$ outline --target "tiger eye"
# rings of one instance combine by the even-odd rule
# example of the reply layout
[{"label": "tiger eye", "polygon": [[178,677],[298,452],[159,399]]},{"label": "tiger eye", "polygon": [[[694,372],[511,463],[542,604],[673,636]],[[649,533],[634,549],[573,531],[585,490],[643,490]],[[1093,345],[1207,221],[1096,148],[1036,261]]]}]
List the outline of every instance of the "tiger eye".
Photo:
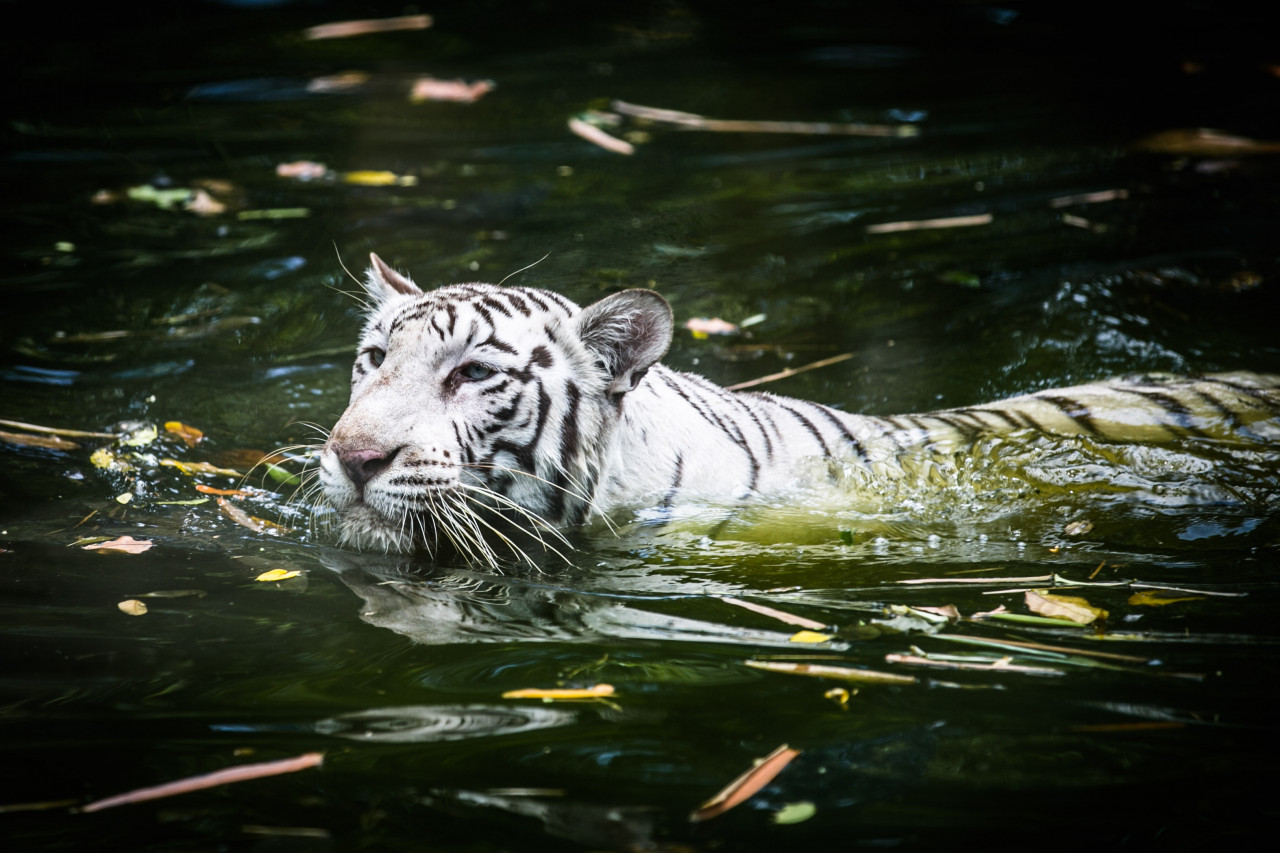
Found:
[{"label": "tiger eye", "polygon": [[496,372],[493,369],[485,365],[473,362],[462,366],[458,371],[458,375],[469,381],[480,381],[490,377]]}]

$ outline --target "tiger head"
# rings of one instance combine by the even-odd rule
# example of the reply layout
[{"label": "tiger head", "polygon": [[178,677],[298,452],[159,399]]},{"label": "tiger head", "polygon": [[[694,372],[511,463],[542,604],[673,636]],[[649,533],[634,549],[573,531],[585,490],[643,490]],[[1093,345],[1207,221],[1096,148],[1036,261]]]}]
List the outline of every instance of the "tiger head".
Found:
[{"label": "tiger head", "polygon": [[323,446],[319,476],[325,497],[336,511],[341,541],[360,549],[404,553],[450,545],[469,561],[496,564],[498,544],[524,556],[517,539],[530,535],[548,547],[560,528],[582,522],[590,513],[612,433],[621,415],[624,398],[667,351],[672,335],[672,314],[666,300],[651,290],[635,289],[616,293],[583,309],[557,294],[543,290],[475,283],[450,285],[426,293],[373,254],[365,285],[372,302],[353,369],[350,402]]}]

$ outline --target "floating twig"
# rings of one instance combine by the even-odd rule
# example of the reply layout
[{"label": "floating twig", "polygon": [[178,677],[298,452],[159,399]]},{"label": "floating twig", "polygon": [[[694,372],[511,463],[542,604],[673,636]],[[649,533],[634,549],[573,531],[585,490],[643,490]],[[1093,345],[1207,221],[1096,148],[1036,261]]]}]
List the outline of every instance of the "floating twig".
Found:
[{"label": "floating twig", "polygon": [[908,124],[892,125],[883,124],[734,120],[712,119],[696,114],[673,110],[645,106],[614,100],[611,107],[617,112],[635,118],[662,124],[669,124],[682,129],[716,132],[798,134],[811,135],[842,135],[872,137],[893,137],[899,138],[919,136],[920,130],[917,126]]},{"label": "floating twig", "polygon": [[1012,663],[1007,657],[992,661],[971,661],[939,660],[917,655],[895,654],[886,654],[885,662],[926,666],[956,670],[1010,672],[1023,674],[1060,676],[1065,674],[1062,670],[1046,667],[1038,667]]},{"label": "floating twig", "polygon": [[804,372],[844,361],[852,358],[855,354],[850,352],[809,363],[795,368],[788,368],[782,371],[762,377],[726,386],[727,390],[736,391],[779,380]]},{"label": "floating twig", "polygon": [[815,664],[790,663],[778,661],[754,660],[747,660],[743,663],[749,667],[771,672],[836,679],[854,682],[892,684],[915,684],[918,680],[913,676],[850,667]]},{"label": "floating twig", "polygon": [[975,584],[998,583],[1042,583],[1053,580],[1053,575],[1045,575],[1041,576],[1019,577],[1005,577],[991,578],[987,577],[973,578],[960,578],[956,577],[938,578],[925,578],[903,579],[895,581],[893,583],[906,585],[929,584]]},{"label": "floating twig", "polygon": [[866,226],[866,233],[871,234],[891,233],[906,231],[963,227],[969,227],[990,224],[994,218],[990,213],[972,215],[938,218],[924,220],[891,222],[874,224]]},{"label": "floating twig", "polygon": [[0,426],[5,426],[32,432],[60,436],[70,438],[96,438],[115,439],[119,436],[108,433],[56,428],[10,420],[0,419]]},{"label": "floating twig", "polygon": [[377,19],[349,20],[313,26],[303,31],[304,37],[309,40],[316,40],[351,37],[360,35],[398,31],[427,29],[433,22],[431,15],[410,15]]},{"label": "floating twig", "polygon": [[703,804],[690,815],[690,821],[697,822],[711,819],[727,811],[744,802],[763,788],[779,774],[801,752],[783,744],[731,782]]},{"label": "floating twig", "polygon": [[817,631],[821,631],[827,628],[825,624],[800,616],[792,614],[770,607],[727,596],[722,596],[721,601],[776,619],[785,623]]},{"label": "floating twig", "polygon": [[286,759],[238,766],[174,781],[151,787],[138,789],[88,803],[80,808],[80,812],[94,812],[113,807],[168,797],[227,784],[299,771],[323,764],[323,752],[312,752]]},{"label": "floating twig", "polygon": [[618,154],[629,155],[634,154],[634,146],[625,140],[619,139],[607,133],[601,129],[577,117],[571,117],[568,122],[569,129],[576,135],[604,149]]}]

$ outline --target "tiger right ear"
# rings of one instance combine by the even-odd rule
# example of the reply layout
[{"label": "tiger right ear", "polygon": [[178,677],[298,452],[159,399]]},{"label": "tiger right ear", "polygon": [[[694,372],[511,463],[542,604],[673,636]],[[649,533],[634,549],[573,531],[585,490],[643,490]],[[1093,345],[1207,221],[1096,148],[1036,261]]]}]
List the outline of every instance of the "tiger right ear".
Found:
[{"label": "tiger right ear", "polygon": [[398,273],[388,265],[375,253],[371,253],[365,288],[377,304],[381,304],[396,294],[411,296],[421,296],[423,292],[409,278]]},{"label": "tiger right ear", "polygon": [[636,388],[649,368],[665,355],[673,337],[673,313],[667,301],[655,291],[643,289],[630,289],[609,296],[585,308],[577,320],[578,332],[586,347],[603,362],[610,381],[607,392],[611,397],[624,394]]}]

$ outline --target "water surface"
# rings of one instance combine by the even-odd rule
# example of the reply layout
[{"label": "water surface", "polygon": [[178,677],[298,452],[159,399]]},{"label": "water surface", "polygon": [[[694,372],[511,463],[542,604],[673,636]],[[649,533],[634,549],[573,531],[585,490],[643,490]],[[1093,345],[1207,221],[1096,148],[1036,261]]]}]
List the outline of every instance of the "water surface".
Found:
[{"label": "water surface", "polygon": [[[5,98],[0,417],[101,433],[135,420],[162,426],[128,474],[94,467],[95,438],[72,450],[0,444],[3,804],[85,801],[193,774],[320,749],[324,768],[90,814],[58,808],[0,813],[19,849],[250,849],[765,849],[799,845],[1079,844],[1102,848],[1251,843],[1276,815],[1255,770],[1274,750],[1280,462],[1272,445],[1206,441],[1167,448],[1024,439],[974,451],[1033,477],[902,492],[886,507],[797,498],[745,508],[692,507],[674,517],[643,513],[573,534],[569,559],[500,572],[341,553],[270,478],[244,508],[293,532],[253,534],[193,487],[234,488],[237,477],[184,474],[161,458],[241,469],[248,452],[313,441],[342,411],[361,309],[353,280],[373,250],[423,285],[514,278],[585,303],[622,287],[653,286],[686,318],[762,319],[730,338],[679,336],[667,362],[730,385],[845,352],[853,357],[764,387],[870,415],[929,410],[1133,372],[1278,371],[1276,80],[1265,21],[1239,12],[1153,9],[1129,22],[1105,7],[807,4],[769,15],[711,3],[522,10],[495,3],[439,6],[431,29],[309,42],[305,27],[372,13],[338,4],[196,6],[169,22],[104,8],[70,20],[50,6],[38,40],[8,35],[23,71]],[[918,131],[890,137],[698,132],[624,122],[636,153],[616,155],[569,133],[567,120],[618,100],[729,119],[884,124]],[[974,586],[959,579],[1057,576],[1109,616],[1101,629],[991,621],[936,624],[906,606],[1027,612],[1022,581]],[[802,753],[748,803],[700,824],[689,813],[782,743]],[[764,671],[745,662],[823,664],[915,677],[914,683],[849,682]],[[419,76],[495,83],[475,103],[411,102],[408,91]],[[601,685],[616,688],[611,700],[563,703],[501,698],[505,690]],[[767,605],[823,625],[824,643],[796,643],[798,627],[725,600]],[[156,543],[141,555],[84,551],[80,539],[126,535]],[[921,654],[1004,670],[932,669],[891,656]],[[981,224],[899,231],[874,225],[962,217]],[[1051,644],[1059,653],[971,645],[964,638]],[[314,180],[279,177],[279,163],[324,163]],[[162,429],[173,420],[204,431],[194,448]],[[1135,583],[1178,588],[1153,607]],[[204,214],[183,207],[203,194],[225,209]],[[275,567],[301,573],[283,582],[254,581]],[[128,598],[148,604],[144,617],[117,609]]]}]

